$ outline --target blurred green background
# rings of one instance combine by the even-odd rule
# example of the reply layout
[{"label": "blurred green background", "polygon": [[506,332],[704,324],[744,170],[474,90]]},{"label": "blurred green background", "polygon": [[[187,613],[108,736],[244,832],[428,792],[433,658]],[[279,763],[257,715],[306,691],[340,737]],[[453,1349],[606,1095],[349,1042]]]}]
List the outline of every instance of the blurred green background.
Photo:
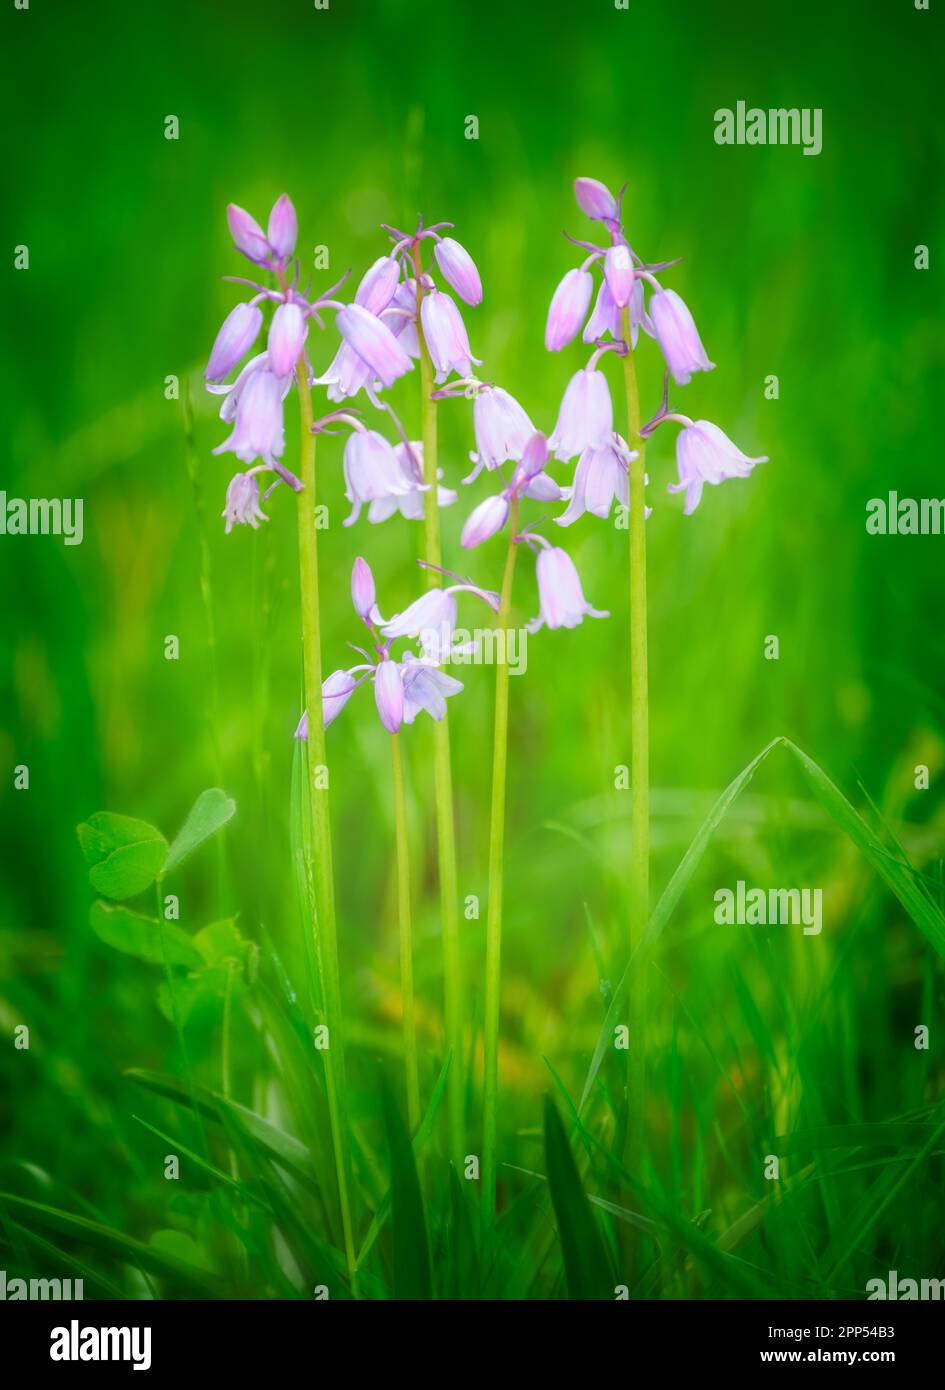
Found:
[{"label": "blurred green background", "polygon": [[[172,1228],[205,1251],[203,1183],[164,1183],[162,1144],[131,1118],[177,1123],[122,1076],[129,1066],[180,1072],[177,1041],[154,996],[160,972],[105,947],[88,930],[89,884],[73,827],[99,808],[123,811],[175,832],[201,788],[222,784],[239,805],[219,853],[194,858],[179,887],[186,929],[238,911],[243,935],[260,942],[265,927],[292,973],[300,935],[288,843],[290,777],[300,692],[295,509],[284,489],[271,498],[269,526],[224,537],[220,514],[232,461],[210,453],[225,433],[201,387],[203,363],[247,265],[230,245],[223,211],[231,199],[263,219],[282,190],[297,204],[303,268],[322,243],[331,251],[325,286],[351,265],[357,278],[387,244],[377,224],[449,219],[481,270],[485,302],[464,314],[483,377],[505,385],[547,432],[583,348],[544,352],[547,301],[575,254],[560,233],[591,234],[570,192],[576,174],[629,185],[623,209],[630,242],[645,259],[685,258],[665,278],[690,304],[716,370],[672,394],[677,409],[717,422],[747,453],[771,456],[750,480],[708,490],[693,518],[664,489],[676,477],[670,430],[658,432],[648,458],[654,888],[661,890],[715,796],[774,734],[790,735],[864,808],[870,797],[920,869],[940,880],[943,755],[942,537],[868,537],[865,504],[876,495],[942,496],[941,14],[887,4],[650,2],[422,4],[409,0],[244,3],[34,4],[3,15],[6,234],[3,485],[9,496],[83,497],[86,539],[73,549],[52,537],[3,537],[0,958],[1,1187],[148,1239]],[[715,838],[651,966],[651,1124],[656,1182],[679,1214],[718,1234],[767,1197],[762,1158],[790,1127],[886,1122],[933,1105],[943,1092],[941,971],[931,946],[818,808],[785,754],[775,752]],[[612,618],[532,640],[526,676],[513,682],[502,1041],[502,1160],[540,1171],[541,1096],[553,1085],[544,1058],[578,1096],[602,1016],[601,984],[623,970],[629,794],[614,791],[614,767],[629,762],[626,533],[588,516],[565,535],[591,601]],[[387,739],[362,694],[329,732],[342,969],[355,1111],[371,1120],[376,1058],[396,1068],[400,1028]],[[883,1146],[862,1154],[854,1176],[799,1188],[783,1230],[776,1210],[744,1258],[762,1282],[793,1294],[853,1291],[887,1268],[939,1275],[928,1232],[945,1217],[940,1156],[919,1164],[884,1219],[857,1239],[855,1204],[910,1156]],[[319,450],[326,668],[342,665],[354,632],[347,580],[356,553],[370,559],[385,613],[419,593],[419,524],[346,527],[339,438]],[[442,1031],[430,729],[417,725],[405,737],[416,870],[418,995],[427,1091],[439,1066]],[[462,894],[485,894],[493,682],[489,669],[471,666],[451,717]],[[741,877],[764,886],[823,886],[824,933],[716,927],[711,894]],[[823,108],[823,149],[716,146],[713,113],[737,103]],[[233,1094],[274,1118],[280,1083],[250,994],[234,1035]],[[446,562],[497,588],[503,544],[460,556],[461,521],[490,485],[482,478],[443,517]],[[459,400],[440,409],[444,480],[457,487],[472,443],[469,407]],[[210,1009],[188,1026],[192,1065],[215,1085],[220,1015]],[[479,1014],[484,919],[463,926],[471,1016]],[[658,406],[662,363],[647,339],[640,360],[644,415]],[[391,393],[412,435],[420,428],[416,371]],[[706,1294],[714,1277],[679,1265],[663,1292]],[[557,1254],[523,1293],[553,1297],[563,1289]],[[182,402],[164,398],[172,373],[195,409],[190,475]],[[533,566],[525,561],[516,593],[521,618],[537,613]],[[826,1286],[825,1250],[847,1230],[852,1254]],[[510,1168],[499,1175],[506,1207],[529,1183]],[[331,320],[312,357],[323,371],[338,341]],[[126,1293],[136,1286],[101,1252],[98,1265]],[[931,1025],[931,1051],[914,1051],[912,1028]],[[29,245],[29,271],[13,270],[11,247]],[[12,1047],[16,1024],[30,1025],[29,1052]],[[470,1096],[470,1149],[477,1148],[478,1096]],[[931,269],[914,269],[916,245],[931,246]],[[30,766],[29,791],[12,788],[17,764]],[[165,635],[180,637],[180,660],[164,660]],[[913,788],[918,763],[931,767],[930,789]],[[605,361],[619,414],[619,364]],[[52,1260],[19,1245],[20,1265]]]}]

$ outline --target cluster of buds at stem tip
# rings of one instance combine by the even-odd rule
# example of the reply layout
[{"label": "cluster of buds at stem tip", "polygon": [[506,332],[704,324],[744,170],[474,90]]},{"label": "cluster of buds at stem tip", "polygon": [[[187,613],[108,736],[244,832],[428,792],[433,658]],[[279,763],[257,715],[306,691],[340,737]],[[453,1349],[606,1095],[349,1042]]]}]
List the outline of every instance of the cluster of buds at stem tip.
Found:
[{"label": "cluster of buds at stem tip", "polygon": [[[549,444],[556,457],[564,462],[579,456],[570,506],[557,520],[566,527],[585,512],[607,517],[614,499],[629,506],[629,464],[639,456],[613,429],[613,410],[606,378],[596,365],[602,353],[611,350],[624,357],[636,349],[640,327],[659,345],[666,365],[664,399],[660,411],[639,433],[644,439],[660,424],[671,419],[685,425],[677,441],[678,482],[669,486],[669,492],[685,491],[685,514],[691,514],[698,505],[705,482],[717,484],[729,478],[747,476],[755,464],[767,458],[745,456],[717,426],[670,413],[665,400],[670,376],[678,387],[689,383],[694,373],[713,369],[688,306],[673,289],[663,288],[656,276],[678,262],[645,263],[633,250],[624,233],[622,209],[625,187],[616,198],[602,182],[579,177],[573,186],[579,208],[603,229],[609,244],[567,238],[587,253],[581,265],[568,271],[553,294],[546,325],[545,342],[549,351],[560,351],[583,330],[583,340],[596,346],[588,365],[569,380]],[[594,288],[592,267],[600,269],[601,279],[593,309],[589,314]]]},{"label": "cluster of buds at stem tip", "polygon": [[355,396],[364,389],[371,398],[409,371],[420,354],[417,317],[440,384],[454,371],[466,376],[479,361],[472,353],[462,315],[454,299],[435,282],[433,266],[423,267],[423,243],[432,242],[435,267],[445,282],[467,305],[477,306],[483,298],[481,279],[473,259],[458,241],[440,233],[453,224],[439,223],[426,228],[420,218],[415,232],[407,235],[392,227],[384,227],[392,244],[387,254],[377,259],[360,282],[353,302],[339,313],[336,320],[343,341],[326,371],[312,383],[326,386],[330,400],[341,401]]},{"label": "cluster of buds at stem tip", "polygon": [[[343,281],[317,297],[299,287],[298,265],[290,282],[290,274],[297,238],[297,216],[290,198],[284,193],[273,205],[266,233],[249,213],[231,203],[226,212],[234,245],[254,264],[275,276],[276,285],[266,285],[243,279],[236,281],[251,288],[253,295],[230,310],[215,339],[205,371],[207,391],[223,397],[219,417],[232,428],[228,438],[213,451],[217,454],[232,452],[244,464],[252,466],[234,475],[229,485],[223,514],[228,533],[235,524],[255,527],[264,519],[259,492],[259,474],[274,474],[269,490],[282,481],[300,493],[302,482],[281,462],[285,446],[284,403],[294,381],[307,380],[310,374],[305,348],[312,319],[321,326],[320,310],[345,307],[333,298]],[[264,350],[241,362],[255,349],[264,323],[263,305],[273,307]],[[234,381],[225,380],[238,368]]]},{"label": "cluster of buds at stem tip", "polygon": [[[463,683],[440,669],[455,653],[469,651],[471,644],[458,644],[454,639],[458,593],[471,593],[496,611],[499,596],[465,580],[443,588],[429,589],[403,611],[386,620],[377,607],[375,581],[368,563],[358,556],[351,572],[351,597],[355,612],[370,634],[371,650],[354,647],[364,661],[331,673],[322,683],[322,718],[325,729],[335,720],[356,689],[363,684],[373,684],[377,714],[383,727],[393,735],[405,724],[412,724],[422,710],[438,721],[446,714],[446,700],[463,690]],[[419,653],[406,652],[398,658],[391,653],[394,641],[419,637]],[[296,730],[295,738],[308,738],[308,712],[304,711]]]}]

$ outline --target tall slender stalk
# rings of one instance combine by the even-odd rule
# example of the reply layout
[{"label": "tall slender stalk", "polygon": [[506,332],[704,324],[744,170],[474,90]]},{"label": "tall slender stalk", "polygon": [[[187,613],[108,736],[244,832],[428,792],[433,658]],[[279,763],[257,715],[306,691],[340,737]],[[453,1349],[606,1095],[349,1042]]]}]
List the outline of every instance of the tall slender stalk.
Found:
[{"label": "tall slender stalk", "polygon": [[297,370],[300,411],[300,477],[303,487],[297,506],[302,625],[304,690],[308,719],[308,780],[311,815],[313,871],[316,913],[315,934],[317,952],[322,963],[324,1008],[329,1037],[325,1067],[326,1088],[347,1267],[353,1295],[359,1292],[350,1205],[351,1171],[345,1088],[344,1042],[336,928],[327,779],[323,775],[326,765],[325,736],[322,714],[322,675],[316,517],[316,440],[312,430],[313,416],[307,366],[303,352]]},{"label": "tall slender stalk", "polygon": [[[634,951],[643,937],[649,917],[649,793],[647,616],[645,510],[645,441],[640,434],[640,404],[631,339],[628,307],[622,310],[622,336],[628,348],[623,360],[627,410],[628,445],[639,454],[629,465],[629,528],[631,698],[630,703],[631,757],[631,821],[629,950]],[[634,971],[629,990],[630,1042],[628,1057],[628,1110],[627,1169],[639,1179],[645,1144],[644,1123],[646,1003],[646,967],[641,961]]]},{"label": "tall slender stalk", "polygon": [[501,970],[501,953],[509,684],[508,651],[512,588],[517,550],[516,538],[519,506],[517,498],[512,503],[509,521],[509,543],[504,570],[498,619],[497,664],[489,850],[485,978],[482,1188],[483,1231],[488,1233],[494,1224],[496,1204],[498,1064]]},{"label": "tall slender stalk", "polygon": [[420,1100],[413,975],[413,949],[407,812],[403,765],[399,733],[393,733],[391,740],[398,878],[398,903],[401,987],[403,1015],[403,1034],[409,1131],[415,1134],[420,1122]]},{"label": "tall slender stalk", "polygon": [[[462,1168],[465,1151],[465,1076],[462,967],[459,927],[457,875],[451,757],[447,715],[434,723],[434,778],[443,947],[445,1036],[451,1059],[447,1085],[449,1152],[458,1169]],[[414,257],[417,286],[417,329],[420,351],[421,411],[424,479],[427,489],[424,495],[424,558],[429,566],[442,566],[437,488],[437,428],[436,403],[431,399],[434,386],[432,363],[423,332],[420,314],[422,291],[420,284],[421,269],[419,248],[415,248]],[[426,569],[429,588],[441,582],[437,569]]]}]

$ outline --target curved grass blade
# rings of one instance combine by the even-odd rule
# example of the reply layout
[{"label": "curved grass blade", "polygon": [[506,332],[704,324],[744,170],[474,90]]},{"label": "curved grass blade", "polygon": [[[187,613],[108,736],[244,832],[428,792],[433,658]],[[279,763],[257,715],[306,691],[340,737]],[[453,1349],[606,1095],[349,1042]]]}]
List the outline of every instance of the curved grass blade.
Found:
[{"label": "curved grass blade", "polygon": [[105,1253],[126,1263],[145,1268],[162,1277],[168,1277],[199,1293],[219,1294],[221,1289],[215,1277],[204,1270],[183,1262],[153,1247],[97,1222],[51,1206],[12,1194],[0,1192],[0,1203],[22,1223],[33,1222],[41,1227],[69,1236],[100,1252]]},{"label": "curved grass blade", "polygon": [[432,1300],[432,1279],[427,1231],[422,1196],[411,1142],[386,1078],[381,1076],[382,1107],[390,1151],[392,1232],[393,1238],[393,1293],[395,1299],[414,1300]]},{"label": "curved grass blade", "polygon": [[596,1300],[613,1299],[614,1281],[603,1239],[589,1201],[583,1189],[562,1121],[552,1098],[547,1096],[544,1109],[546,1162],[549,1187],[555,1212],[562,1249],[569,1296],[573,1299]]},{"label": "curved grass blade", "polygon": [[[428,1141],[433,1131],[436,1116],[444,1092],[452,1054],[447,1054],[436,1083],[425,1115],[413,1139],[413,1155],[418,1156]],[[357,1261],[359,1268],[363,1265],[367,1255],[373,1246],[385,1223],[390,1210],[392,1189],[388,1188],[379,1205],[360,1250]]]}]

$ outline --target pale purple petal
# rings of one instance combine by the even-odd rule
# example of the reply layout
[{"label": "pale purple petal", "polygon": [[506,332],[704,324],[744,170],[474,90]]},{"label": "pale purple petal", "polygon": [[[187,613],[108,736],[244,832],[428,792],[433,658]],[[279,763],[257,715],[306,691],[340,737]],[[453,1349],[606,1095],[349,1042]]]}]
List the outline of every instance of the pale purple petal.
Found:
[{"label": "pale purple petal", "polygon": [[630,301],[635,279],[633,264],[629,249],[623,242],[610,246],[606,253],[604,265],[604,275],[614,301],[618,308],[624,308]]},{"label": "pale purple petal", "polygon": [[467,304],[474,307],[481,303],[483,296],[481,280],[476,266],[469,254],[462,245],[449,236],[439,239],[434,249],[435,257],[441,271],[448,283]]},{"label": "pale purple petal", "polygon": [[293,203],[287,194],[283,194],[277,199],[271,211],[268,226],[268,240],[275,256],[279,261],[284,261],[291,257],[295,249],[298,233],[296,212]]},{"label": "pale purple petal", "polygon": [[435,381],[441,384],[453,370],[462,376],[470,376],[473,363],[479,364],[479,360],[472,356],[466,331],[460,311],[450,296],[435,289],[424,296],[421,303],[421,319],[425,340],[436,371]]},{"label": "pale purple petal", "polygon": [[295,303],[283,303],[276,308],[270,327],[267,345],[269,366],[276,376],[283,377],[293,371],[302,352],[307,334],[307,322],[300,306]]},{"label": "pale purple petal", "polygon": [[616,200],[604,184],[594,178],[580,177],[574,181],[574,191],[577,202],[586,215],[593,220],[614,220],[617,216],[617,207]]},{"label": "pale purple petal", "polygon": [[227,220],[232,238],[237,249],[255,264],[263,266],[269,263],[272,252],[268,239],[260,226],[250,214],[238,206],[232,203],[227,206]]},{"label": "pale purple petal", "polygon": [[589,446],[605,444],[613,431],[613,407],[606,378],[600,370],[580,369],[571,379],[565,391],[554,430],[549,440],[549,446],[560,461],[568,461]]},{"label": "pale purple petal", "polygon": [[396,662],[385,659],[375,668],[374,681],[376,703],[381,722],[390,733],[397,733],[403,721],[404,713],[404,692],[400,669]]},{"label": "pale purple petal", "polygon": [[501,494],[496,494],[487,498],[473,509],[466,521],[461,536],[461,547],[472,548],[482,543],[504,527],[509,513],[509,501]]},{"label": "pale purple petal", "polygon": [[377,259],[365,274],[358,287],[354,301],[373,314],[379,315],[387,308],[397,291],[400,273],[399,263],[393,257],[385,256]]},{"label": "pale purple petal", "polygon": [[362,557],[357,557],[352,568],[351,585],[351,593],[353,605],[359,617],[366,622],[370,620],[376,608],[376,591],[374,578],[369,565]]},{"label": "pale purple petal", "polygon": [[575,267],[565,275],[555,291],[549,309],[545,333],[545,346],[550,351],[558,351],[571,342],[580,330],[587,314],[593,289],[593,278],[590,271]]},{"label": "pale purple petal", "polygon": [[350,346],[388,389],[396,379],[412,369],[412,363],[401,345],[386,324],[362,306],[356,303],[347,306],[338,312],[336,320],[340,332]]},{"label": "pale purple petal", "polygon": [[694,371],[707,371],[715,366],[708,358],[689,309],[679,295],[673,290],[663,290],[650,296],[649,311],[658,343],[677,386],[688,384]]},{"label": "pale purple petal", "polygon": [[259,306],[244,303],[236,305],[224,321],[216,337],[205,372],[205,378],[209,381],[221,381],[252,347],[255,342],[263,322],[263,315]]},{"label": "pale purple petal", "polygon": [[476,460],[490,470],[509,460],[520,461],[526,443],[534,433],[534,426],[525,411],[515,398],[501,387],[487,386],[476,393],[473,403],[473,422],[477,448]]}]

